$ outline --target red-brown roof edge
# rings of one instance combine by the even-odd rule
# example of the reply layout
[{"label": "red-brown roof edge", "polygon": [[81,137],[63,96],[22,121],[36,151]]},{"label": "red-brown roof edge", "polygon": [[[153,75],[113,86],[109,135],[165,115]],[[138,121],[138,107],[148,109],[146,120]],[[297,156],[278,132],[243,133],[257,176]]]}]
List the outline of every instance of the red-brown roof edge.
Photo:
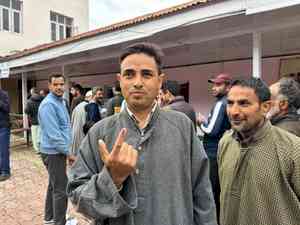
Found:
[{"label": "red-brown roof edge", "polygon": [[159,18],[173,14],[180,13],[184,11],[189,10],[197,6],[201,6],[223,1],[226,0],[194,0],[192,1],[175,6],[169,8],[163,9],[159,11],[140,16],[104,27],[83,33],[77,35],[66,39],[54,42],[39,45],[30,49],[26,49],[22,51],[15,54],[2,57],[2,61],[7,61],[36,53],[45,50],[63,45],[87,38],[89,38],[103,33],[110,32],[142,23],[146,22],[150,20],[154,20]]}]

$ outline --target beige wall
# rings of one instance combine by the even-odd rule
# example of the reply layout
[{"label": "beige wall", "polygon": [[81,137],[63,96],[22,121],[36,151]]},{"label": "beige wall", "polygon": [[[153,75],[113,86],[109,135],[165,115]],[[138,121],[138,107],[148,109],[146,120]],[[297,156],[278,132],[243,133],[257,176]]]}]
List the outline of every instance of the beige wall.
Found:
[{"label": "beige wall", "polygon": [[0,31],[0,56],[6,55],[13,51],[20,50],[31,48],[38,45],[47,43],[51,42],[50,14],[50,10],[64,15],[70,17],[74,18],[74,25],[76,34],[88,31],[89,13],[89,8],[88,0],[49,0],[45,1],[37,0],[27,0],[23,2],[23,21],[22,32],[19,34],[8,32]]}]

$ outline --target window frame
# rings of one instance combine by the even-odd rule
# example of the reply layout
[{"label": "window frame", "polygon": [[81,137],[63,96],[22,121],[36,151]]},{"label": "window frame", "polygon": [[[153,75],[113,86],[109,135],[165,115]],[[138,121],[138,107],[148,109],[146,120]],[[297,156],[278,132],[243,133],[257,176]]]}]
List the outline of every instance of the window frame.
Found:
[{"label": "window frame", "polygon": [[[0,30],[4,32],[10,32],[10,23],[11,25],[10,20],[10,8],[0,5],[1,17],[1,25]],[[4,21],[3,16],[4,18],[3,11],[4,9],[8,10],[8,30],[4,29]]]},{"label": "window frame", "polygon": [[[59,13],[53,12],[55,11],[50,11],[50,21],[51,39],[53,41],[57,41],[65,39],[73,36],[74,31],[73,27],[74,19],[72,18]],[[52,35],[52,24],[55,24],[55,40],[53,40]],[[67,28],[69,28],[71,32],[69,37],[67,37]],[[68,19],[72,20],[71,21],[71,25],[67,24]],[[59,21],[60,17],[63,21],[63,24],[62,21]],[[52,17],[55,17],[55,20],[52,20]],[[63,27],[62,30],[62,36],[61,33],[61,27]]]},{"label": "window frame", "polygon": [[[23,1],[20,1],[18,0],[20,4],[20,10],[14,9],[12,4],[12,0],[8,0],[10,1],[10,7],[5,7],[7,6],[0,5],[0,32],[8,32],[16,34],[22,34],[23,32]],[[9,10],[8,11],[8,30],[4,30],[3,25],[4,22],[3,17],[3,9]],[[15,22],[14,13],[18,13],[19,15],[19,32],[16,32],[15,29]]]}]

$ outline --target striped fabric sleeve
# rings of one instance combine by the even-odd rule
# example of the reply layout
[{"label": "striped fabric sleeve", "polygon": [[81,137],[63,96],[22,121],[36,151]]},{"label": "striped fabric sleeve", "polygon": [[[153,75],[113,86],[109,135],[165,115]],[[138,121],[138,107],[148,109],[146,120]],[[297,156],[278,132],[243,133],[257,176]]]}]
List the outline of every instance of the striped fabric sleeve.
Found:
[{"label": "striped fabric sleeve", "polygon": [[222,101],[218,101],[220,102],[217,102],[213,110],[212,115],[208,118],[208,122],[206,124],[202,124],[201,127],[201,129],[205,134],[213,136],[218,135],[219,132],[221,131],[224,119],[226,115],[226,108]]}]

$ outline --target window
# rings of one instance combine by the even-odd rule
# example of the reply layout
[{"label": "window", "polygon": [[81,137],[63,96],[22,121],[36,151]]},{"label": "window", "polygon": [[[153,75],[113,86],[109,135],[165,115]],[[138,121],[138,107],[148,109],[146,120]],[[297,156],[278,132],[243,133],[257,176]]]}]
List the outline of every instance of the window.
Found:
[{"label": "window", "polygon": [[56,24],[55,23],[51,23],[51,40],[55,41],[56,39]]},{"label": "window", "polygon": [[54,12],[50,11],[50,15],[51,31],[51,40],[54,41],[61,40],[72,36],[73,32],[73,18],[68,17]]},{"label": "window", "polygon": [[22,12],[22,1],[16,0],[0,0],[0,31],[8,31],[17,33],[21,33]]},{"label": "window", "polygon": [[21,2],[17,0],[12,0],[12,8],[15,10],[21,11]]},{"label": "window", "polygon": [[13,32],[20,33],[20,14],[16,12],[14,12],[13,15],[14,26],[12,27],[14,28]]},{"label": "window", "polygon": [[0,5],[5,7],[10,8],[10,5],[11,1],[9,0],[0,0]]},{"label": "window", "polygon": [[2,11],[3,24],[2,26],[3,30],[9,31],[9,10],[5,8],[3,8]]},{"label": "window", "polygon": [[64,26],[63,25],[59,25],[59,38],[60,40],[64,39]]}]

